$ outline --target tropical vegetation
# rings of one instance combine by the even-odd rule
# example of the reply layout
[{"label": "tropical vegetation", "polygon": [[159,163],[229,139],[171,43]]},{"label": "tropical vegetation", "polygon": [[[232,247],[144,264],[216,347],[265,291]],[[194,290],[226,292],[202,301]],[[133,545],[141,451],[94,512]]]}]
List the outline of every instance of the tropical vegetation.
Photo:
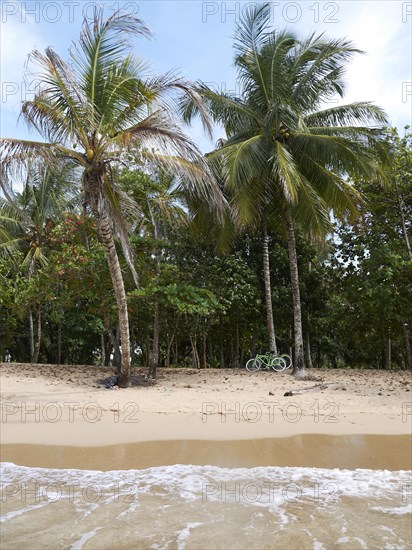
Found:
[{"label": "tropical vegetation", "polygon": [[[301,377],[311,367],[412,368],[410,335],[412,326],[411,307],[412,255],[410,237],[412,214],[412,134],[388,128],[386,113],[368,101],[343,104],[345,67],[358,50],[348,41],[313,35],[305,38],[270,28],[266,3],[246,10],[235,34],[235,64],[243,90],[240,97],[219,93],[200,82],[194,84],[173,73],[152,77],[147,66],[133,55],[131,37],[151,35],[143,21],[119,12],[106,20],[98,9],[92,22],[85,20],[79,40],[71,50],[69,63],[50,48],[45,53],[33,52],[30,59],[39,68],[39,88],[34,98],[22,104],[22,117],[41,137],[34,141],[1,138],[0,259],[0,357],[9,352],[15,361],[113,365],[118,368],[120,386],[130,385],[131,366],[146,367],[149,377],[156,377],[158,367],[238,368],[259,351],[286,352],[293,356],[294,374]],[[214,150],[203,156],[182,128],[198,115],[209,132],[217,122],[225,131]]]}]

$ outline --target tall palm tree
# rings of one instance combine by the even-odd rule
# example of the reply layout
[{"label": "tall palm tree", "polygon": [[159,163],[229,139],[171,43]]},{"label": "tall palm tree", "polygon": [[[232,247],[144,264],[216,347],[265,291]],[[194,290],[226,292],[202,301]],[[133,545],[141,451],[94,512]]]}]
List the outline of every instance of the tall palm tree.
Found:
[{"label": "tall palm tree", "polygon": [[198,96],[189,83],[171,73],[153,79],[145,75],[146,65],[131,54],[131,37],[151,35],[142,21],[129,15],[116,13],[104,21],[102,10],[96,8],[93,21],[84,20],[79,42],[70,49],[71,64],[67,63],[49,47],[44,53],[33,51],[30,58],[39,66],[39,87],[34,99],[23,103],[22,115],[28,125],[38,131],[45,142],[1,139],[2,159],[1,165],[3,177],[12,177],[16,170],[22,170],[27,160],[41,159],[51,162],[62,159],[71,161],[81,169],[85,203],[97,220],[100,237],[104,247],[117,303],[122,351],[122,365],[119,383],[123,386],[129,385],[130,373],[130,347],[129,324],[125,288],[114,237],[115,233],[120,239],[124,254],[137,284],[137,275],[134,269],[127,238],[127,230],[122,211],[133,212],[136,205],[118,188],[112,167],[127,162],[129,153],[134,156],[146,148],[145,156],[185,177],[186,186],[210,201],[216,201],[219,195],[200,153],[190,140],[179,129],[173,117],[177,94],[187,94],[202,112]]},{"label": "tall palm tree", "polygon": [[[335,216],[356,215],[361,196],[347,180],[347,175],[358,174],[374,176],[382,173],[380,159],[385,158],[386,150],[383,143],[382,125],[388,121],[382,109],[368,102],[360,102],[344,105],[329,105],[335,98],[343,97],[345,65],[358,51],[349,41],[338,39],[327,39],[320,35],[311,35],[302,41],[292,32],[270,31],[270,4],[247,7],[237,28],[235,38],[235,65],[242,88],[241,97],[217,93],[202,83],[198,83],[198,89],[215,121],[224,127],[227,137],[222,147],[210,154],[210,159],[219,158],[219,163],[224,163],[226,185],[231,189],[232,199],[240,223],[263,227],[271,222],[284,224],[289,255],[294,317],[294,342],[295,346],[294,375],[305,376],[300,294],[295,235],[296,223],[313,233],[325,231],[329,223],[329,209],[333,209]],[[189,120],[198,113],[197,106],[189,101],[184,107],[184,117]]]},{"label": "tall palm tree", "polygon": [[[64,210],[69,207],[71,197],[70,172],[70,166],[62,170],[52,170],[46,165],[36,170],[29,168],[22,191],[10,201],[0,197],[0,256],[5,258],[30,280],[48,261],[49,243],[50,232],[59,221]],[[30,361],[35,364],[38,360],[41,342],[42,325],[41,314],[41,302],[37,299],[28,309],[28,315],[30,339]]]}]

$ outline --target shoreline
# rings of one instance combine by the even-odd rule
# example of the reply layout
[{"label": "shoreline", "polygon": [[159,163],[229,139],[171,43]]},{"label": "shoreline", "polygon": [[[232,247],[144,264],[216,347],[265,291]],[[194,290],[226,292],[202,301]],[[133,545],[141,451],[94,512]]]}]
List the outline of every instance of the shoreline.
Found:
[{"label": "shoreline", "polygon": [[[270,414],[270,409],[275,410],[278,402],[266,402],[262,404],[250,402],[245,405],[249,411],[259,411],[261,417],[247,421],[240,415],[237,422],[236,414],[230,412],[207,415],[200,413],[141,413],[135,409],[135,404],[127,411],[133,411],[133,416],[128,416],[131,412],[101,411],[101,418],[96,422],[89,422],[84,416],[99,413],[96,403],[91,402],[75,411],[68,406],[49,404],[43,409],[39,407],[40,421],[36,422],[34,414],[30,412],[26,422],[21,422],[19,413],[10,414],[6,417],[8,403],[3,403],[3,416],[1,426],[1,444],[33,444],[84,447],[96,447],[158,441],[188,440],[211,441],[274,439],[305,435],[352,436],[362,435],[401,436],[411,434],[411,422],[402,422],[402,415],[391,417],[369,413],[352,413],[316,416],[317,410],[324,406],[329,408],[330,403],[315,402],[315,411],[305,411],[297,401],[290,401],[283,410],[288,414]],[[45,410],[49,415],[57,413],[63,417],[57,422],[44,421],[41,417]],[[19,415],[19,419],[11,418]]]},{"label": "shoreline", "polygon": [[412,469],[412,437],[405,435],[394,436],[370,435],[331,435],[306,434],[282,438],[220,441],[186,440],[153,441],[93,447],[48,445],[9,444],[1,446],[0,461],[33,468],[75,469],[105,471],[142,469],[180,464],[187,465],[206,465],[224,468],[287,467],[342,469],[365,469],[398,471]]}]

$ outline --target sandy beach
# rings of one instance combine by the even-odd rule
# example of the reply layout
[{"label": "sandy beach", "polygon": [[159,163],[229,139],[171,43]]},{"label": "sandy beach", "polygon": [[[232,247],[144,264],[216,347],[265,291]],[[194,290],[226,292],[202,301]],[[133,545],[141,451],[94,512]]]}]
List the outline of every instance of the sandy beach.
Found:
[{"label": "sandy beach", "polygon": [[343,435],[393,435],[410,434],[412,430],[411,373],[401,372],[346,370],[313,370],[305,381],[296,380],[288,373],[262,372],[250,373],[245,370],[219,370],[161,369],[157,381],[152,385],[146,384],[143,370],[134,372],[144,385],[123,389],[107,389],[100,382],[114,372],[106,367],[15,364],[1,364],[0,381],[2,405],[2,425],[1,436],[3,444],[31,444],[81,446],[97,446],[168,440],[231,440],[288,437],[304,434]]},{"label": "sandy beach", "polygon": [[3,495],[1,544],[6,549],[34,548],[111,549],[154,548],[198,550],[222,548],[263,550],[313,548],[406,548],[410,546],[411,401],[411,373],[374,371],[312,371],[306,381],[296,380],[288,373],[179,369],[161,370],[154,385],[145,380],[143,370],[133,374],[142,385],[124,389],[106,389],[102,383],[113,371],[96,367],[12,364],[0,365],[2,406],[1,447]]}]

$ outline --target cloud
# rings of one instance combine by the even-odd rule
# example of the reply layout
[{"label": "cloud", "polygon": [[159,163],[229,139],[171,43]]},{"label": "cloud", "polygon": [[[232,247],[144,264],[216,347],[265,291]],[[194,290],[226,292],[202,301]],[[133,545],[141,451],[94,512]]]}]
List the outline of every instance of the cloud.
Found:
[{"label": "cloud", "polygon": [[365,55],[357,56],[350,65],[347,72],[347,91],[345,102],[357,101],[361,100],[372,101],[385,109],[388,114],[392,124],[401,127],[411,122],[411,104],[402,101],[402,90],[404,82],[410,81],[411,53],[411,39],[410,26],[402,21],[402,2],[370,2],[352,5],[353,14],[350,23],[342,25],[339,30],[343,31],[346,36],[354,41],[355,46],[365,51]]},{"label": "cloud", "polygon": [[17,118],[20,108],[21,101],[33,95],[34,85],[31,78],[24,79],[25,69],[27,62],[28,54],[35,49],[44,49],[45,45],[42,37],[39,33],[38,25],[29,19],[24,22],[15,18],[1,24],[1,55],[0,59],[1,83],[1,107],[2,111],[12,111]]}]

